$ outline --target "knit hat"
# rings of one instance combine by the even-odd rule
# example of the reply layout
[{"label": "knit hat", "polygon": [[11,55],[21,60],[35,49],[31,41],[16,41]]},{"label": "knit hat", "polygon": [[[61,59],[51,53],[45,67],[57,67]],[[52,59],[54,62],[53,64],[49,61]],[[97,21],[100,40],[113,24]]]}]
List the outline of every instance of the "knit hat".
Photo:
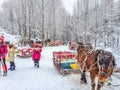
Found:
[{"label": "knit hat", "polygon": [[3,45],[4,43],[4,36],[0,36],[0,41]]}]

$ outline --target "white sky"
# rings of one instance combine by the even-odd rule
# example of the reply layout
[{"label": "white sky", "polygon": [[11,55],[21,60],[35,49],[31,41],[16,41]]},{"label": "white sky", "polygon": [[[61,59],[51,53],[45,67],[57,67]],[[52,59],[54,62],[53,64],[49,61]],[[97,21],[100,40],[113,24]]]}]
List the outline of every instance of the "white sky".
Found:
[{"label": "white sky", "polygon": [[[73,4],[78,0],[63,0],[64,5],[67,11],[71,14],[73,13]],[[6,0],[0,0],[0,11],[1,9],[1,4]],[[120,1],[120,0],[114,0],[116,1]]]},{"label": "white sky", "polygon": [[73,12],[73,4],[74,4],[76,0],[63,0],[64,5],[67,11],[70,12],[71,15]]},{"label": "white sky", "polygon": [[1,11],[1,7],[2,3],[6,0],[0,0],[0,9]]},{"label": "white sky", "polygon": [[120,1],[120,0],[114,0],[116,3],[116,1]]},{"label": "white sky", "polygon": [[[71,15],[73,12],[73,3],[77,0],[63,0],[64,5],[67,11],[70,12]],[[6,0],[0,0],[0,11],[1,9],[1,4]],[[120,0],[114,0],[116,1],[120,1]]]},{"label": "white sky", "polygon": [[[70,12],[71,15],[73,11],[73,3],[77,0],[63,0],[64,5],[67,11]],[[0,0],[0,11],[1,9],[1,4],[6,0]]]}]

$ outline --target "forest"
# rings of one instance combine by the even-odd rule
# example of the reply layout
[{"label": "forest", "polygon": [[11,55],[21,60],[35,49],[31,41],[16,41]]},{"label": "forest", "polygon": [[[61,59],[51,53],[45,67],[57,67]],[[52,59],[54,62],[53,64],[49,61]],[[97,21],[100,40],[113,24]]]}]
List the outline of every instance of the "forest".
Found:
[{"label": "forest", "polygon": [[54,41],[60,40],[58,41],[63,41],[67,43],[69,41],[80,42],[91,43],[95,46],[101,45],[105,47],[119,48],[120,44],[120,32],[119,28],[120,20],[120,1],[110,0],[78,0],[74,3],[73,10],[73,15],[68,12],[67,12],[63,4],[62,0],[6,0],[2,5],[2,9],[0,12],[0,28],[2,28],[7,32],[13,35],[19,35],[21,36],[23,40],[30,40],[31,38],[35,38],[37,37],[43,39],[41,40],[50,39]]}]

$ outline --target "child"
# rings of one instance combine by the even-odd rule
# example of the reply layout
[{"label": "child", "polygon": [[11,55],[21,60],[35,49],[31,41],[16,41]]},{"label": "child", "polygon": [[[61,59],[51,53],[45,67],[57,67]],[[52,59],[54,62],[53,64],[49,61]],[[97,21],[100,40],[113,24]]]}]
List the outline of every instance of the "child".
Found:
[{"label": "child", "polygon": [[33,50],[32,59],[34,62],[34,67],[40,68],[39,67],[39,63],[41,56],[41,49],[40,48],[36,48]]},{"label": "child", "polygon": [[9,61],[10,63],[10,67],[11,68],[7,69],[12,71],[15,70],[15,66],[14,59],[15,49],[14,45],[10,44],[7,46],[9,47],[7,56],[6,57],[6,61]]},{"label": "child", "polygon": [[[2,36],[0,36],[0,63],[2,64],[3,72],[3,76],[6,76],[7,74],[7,67],[5,58],[8,51],[7,49],[7,45],[4,44],[4,37]],[[0,66],[1,68],[1,64]]]}]

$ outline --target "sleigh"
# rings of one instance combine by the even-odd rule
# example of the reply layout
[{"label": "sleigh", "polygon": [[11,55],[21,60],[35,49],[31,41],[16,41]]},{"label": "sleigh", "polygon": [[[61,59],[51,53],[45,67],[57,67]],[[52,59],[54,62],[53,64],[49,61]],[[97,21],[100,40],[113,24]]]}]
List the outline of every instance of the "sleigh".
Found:
[{"label": "sleigh", "polygon": [[76,60],[75,59],[75,54],[71,52],[66,51],[62,52],[61,51],[59,52],[53,52],[53,64],[59,72],[63,75],[73,73],[79,73],[79,65],[78,65]]},{"label": "sleigh", "polygon": [[32,44],[31,47],[34,48],[42,48],[43,47],[42,44],[36,43],[34,44]]},{"label": "sleigh", "polygon": [[51,41],[50,46],[58,46],[63,45],[63,42],[57,41],[53,41],[55,42],[52,42]]},{"label": "sleigh", "polygon": [[26,57],[31,57],[32,55],[33,50],[36,49],[40,51],[41,53],[42,51],[42,46],[43,48],[42,44],[36,43],[34,44],[32,44],[30,48],[24,48],[17,50],[20,52],[16,55],[19,57],[28,58]]},{"label": "sleigh", "polygon": [[20,52],[16,55],[19,57],[25,58],[30,57],[31,57],[33,49],[31,48],[25,48],[17,50]]}]

